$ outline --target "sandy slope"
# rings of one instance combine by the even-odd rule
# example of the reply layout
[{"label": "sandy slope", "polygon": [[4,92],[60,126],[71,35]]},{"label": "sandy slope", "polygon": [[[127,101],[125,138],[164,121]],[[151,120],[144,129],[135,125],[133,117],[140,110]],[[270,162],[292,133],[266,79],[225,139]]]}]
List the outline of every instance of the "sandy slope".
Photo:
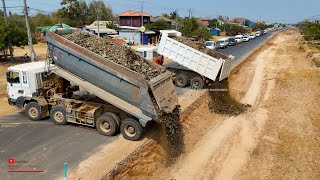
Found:
[{"label": "sandy slope", "polygon": [[[315,67],[307,57],[305,48],[299,48],[299,44],[302,40],[298,32],[294,30],[289,30],[276,35],[271,42],[268,42],[267,46],[250,59],[241,69],[230,78],[232,95],[242,102],[252,104],[252,108],[239,116],[231,117],[214,114],[209,112],[205,102],[188,117],[184,126],[186,134],[186,151],[174,165],[160,169],[151,174],[154,178],[165,179],[270,179],[311,179],[320,177],[319,133],[320,121],[320,69]],[[137,176],[130,178],[135,179],[142,178]],[[196,131],[189,129],[197,129]]]}]

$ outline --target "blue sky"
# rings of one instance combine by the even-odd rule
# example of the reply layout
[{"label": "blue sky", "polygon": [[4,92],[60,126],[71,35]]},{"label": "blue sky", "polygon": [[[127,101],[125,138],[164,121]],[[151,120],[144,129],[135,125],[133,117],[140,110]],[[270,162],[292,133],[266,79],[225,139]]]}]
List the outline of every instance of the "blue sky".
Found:
[{"label": "blue sky", "polygon": [[[254,21],[260,19],[271,22],[294,23],[316,15],[320,16],[320,0],[258,0],[230,0],[226,1],[222,0],[219,1],[215,0],[144,0],[144,10],[154,16],[167,12],[168,13],[178,8],[181,16],[188,16],[188,9],[191,8],[193,16],[198,17],[209,17],[213,18],[218,15],[229,16],[230,18],[239,17],[243,17],[248,18]],[[141,11],[141,0],[103,0],[106,4],[110,5],[114,13],[117,14],[129,9],[137,11]],[[37,9],[47,12],[51,12],[60,8],[60,0],[27,0],[28,6]],[[23,0],[5,0],[7,7],[12,7],[7,10],[21,14],[22,9],[18,7],[13,7],[11,6],[23,6]],[[31,10],[31,13],[35,13],[35,10]],[[85,0],[88,2],[91,0]]]}]

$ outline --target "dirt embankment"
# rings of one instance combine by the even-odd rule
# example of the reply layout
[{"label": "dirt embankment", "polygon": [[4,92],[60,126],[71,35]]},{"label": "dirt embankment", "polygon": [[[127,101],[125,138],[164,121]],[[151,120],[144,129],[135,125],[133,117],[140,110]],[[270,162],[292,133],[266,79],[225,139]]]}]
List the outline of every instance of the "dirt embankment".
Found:
[{"label": "dirt embankment", "polygon": [[208,104],[210,99],[208,95],[202,97],[183,120],[183,128],[185,135],[185,153],[180,156],[176,163],[170,166],[164,163],[161,157],[161,147],[157,146],[144,153],[143,157],[137,157],[134,164],[118,174],[114,179],[148,179],[152,178],[161,179],[231,179],[235,178],[246,179],[261,179],[265,178],[276,179],[318,179],[320,170],[320,130],[320,70],[308,55],[309,50],[308,46],[299,46],[303,41],[297,30],[288,30],[277,35],[262,48],[252,56],[229,79],[231,96],[242,103],[251,105],[248,111],[237,116],[231,116],[209,112]]}]

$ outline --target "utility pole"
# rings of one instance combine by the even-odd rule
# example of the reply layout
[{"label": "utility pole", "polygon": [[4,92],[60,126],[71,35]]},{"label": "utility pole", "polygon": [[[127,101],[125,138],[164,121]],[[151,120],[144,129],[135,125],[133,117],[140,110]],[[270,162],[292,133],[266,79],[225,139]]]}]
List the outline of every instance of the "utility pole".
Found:
[{"label": "utility pole", "polygon": [[[144,11],[143,13],[144,9],[143,10],[144,6],[143,8],[144,0],[142,0],[141,3],[141,26],[145,25],[144,24],[143,20],[144,20],[143,15]],[[144,45],[144,34],[145,33],[141,32],[142,36],[142,45]]]},{"label": "utility pole", "polygon": [[190,7],[188,10],[189,15],[189,19],[191,19],[192,15],[192,9]]},{"label": "utility pole", "polygon": [[97,34],[99,38],[100,36],[100,29],[99,20],[100,10],[101,10],[99,5],[98,4],[99,1],[95,2],[97,3],[97,8],[96,6],[97,10],[97,32],[98,30]]},{"label": "utility pole", "polygon": [[[14,60],[13,55],[13,51],[12,46],[10,33],[8,37],[8,42],[10,54],[10,60],[12,64]],[[4,12],[4,16],[6,27],[8,27],[8,20],[6,10],[5,0],[2,0]]]},{"label": "utility pole", "polygon": [[176,30],[178,30],[178,7],[176,10]]},{"label": "utility pole", "polygon": [[25,14],[26,24],[28,36],[28,40],[29,50],[31,56],[31,60],[32,62],[35,61],[35,53],[33,47],[32,38],[30,26],[28,16],[28,8],[26,0],[22,0],[24,1],[24,8]]}]

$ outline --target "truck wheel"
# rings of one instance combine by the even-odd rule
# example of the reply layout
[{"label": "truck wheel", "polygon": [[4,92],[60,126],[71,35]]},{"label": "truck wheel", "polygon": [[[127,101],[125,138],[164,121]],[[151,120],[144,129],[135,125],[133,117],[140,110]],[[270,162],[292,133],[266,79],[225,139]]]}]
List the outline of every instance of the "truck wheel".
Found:
[{"label": "truck wheel", "polygon": [[192,88],[198,89],[202,89],[203,88],[205,84],[204,80],[200,77],[195,77],[191,79],[191,84]]},{"label": "truck wheel", "polygon": [[106,136],[111,136],[115,134],[119,128],[118,123],[117,125],[117,120],[113,117],[110,115],[106,114],[101,116],[97,119],[96,125],[96,129],[97,127],[99,133]]},{"label": "truck wheel", "polygon": [[51,108],[50,114],[50,118],[52,119],[55,124],[59,125],[63,125],[67,124],[66,112],[64,108],[60,106],[55,106]]},{"label": "truck wheel", "polygon": [[136,120],[129,118],[127,118],[122,122],[120,127],[121,133],[125,139],[132,140],[132,141],[136,141],[140,139],[142,135],[143,129],[143,128],[140,123]]},{"label": "truck wheel", "polygon": [[26,115],[29,119],[33,121],[37,121],[41,119],[41,110],[40,105],[36,102],[29,102],[25,107],[25,111]]},{"label": "truck wheel", "polygon": [[111,112],[108,112],[103,114],[106,115],[110,116],[116,120],[118,127],[117,129],[119,129],[121,121],[119,117],[120,116],[118,116],[115,114]]},{"label": "truck wheel", "polygon": [[184,88],[189,84],[189,79],[187,75],[185,74],[178,74],[175,79],[175,85],[179,87]]}]

